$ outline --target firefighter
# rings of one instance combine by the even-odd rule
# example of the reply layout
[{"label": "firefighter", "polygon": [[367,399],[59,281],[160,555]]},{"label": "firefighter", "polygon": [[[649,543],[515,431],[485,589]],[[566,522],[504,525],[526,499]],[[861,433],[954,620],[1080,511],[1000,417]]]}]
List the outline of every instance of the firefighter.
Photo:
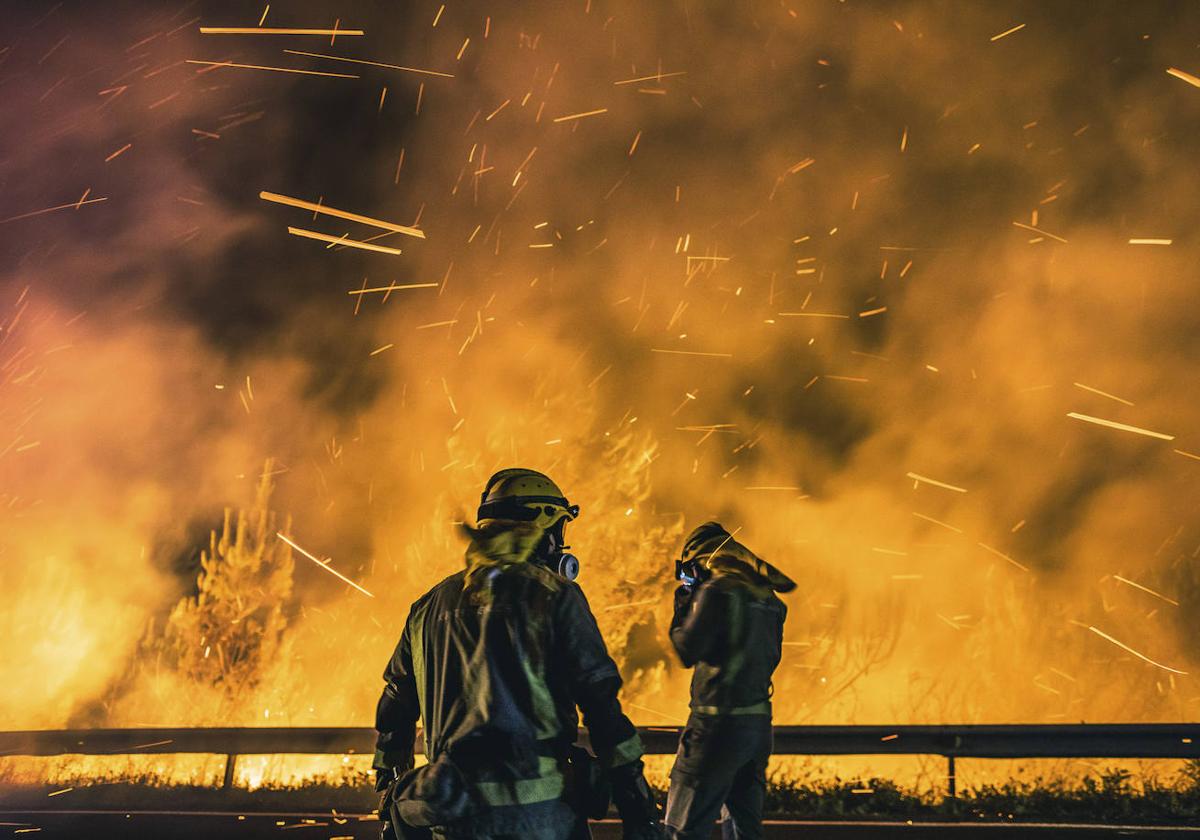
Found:
[{"label": "firefighter", "polygon": [[679,580],[669,638],[685,667],[695,667],[691,683],[690,713],[671,773],[665,822],[672,837],[681,840],[710,837],[714,819],[721,813],[724,839],[755,840],[762,837],[762,819],[767,763],[772,750],[771,677],[780,659],[786,607],[775,593],[792,591],[796,584],[780,571],[759,558],[715,521],[697,527],[687,538],[675,570]]},{"label": "firefighter", "polygon": [[[664,836],[658,807],[644,778],[640,737],[617,701],[621,680],[581,588],[573,582],[580,565],[565,549],[564,527],[580,513],[547,476],[529,469],[505,469],[492,476],[483,491],[475,528],[464,526],[468,541],[465,568],[445,579],[413,604],[401,637],[384,674],[386,685],[377,707],[376,787],[382,791],[381,816],[400,837],[564,839],[590,836],[585,817],[603,817],[610,795],[622,819],[625,839],[650,840]],[[426,765],[412,770],[417,718],[423,722]],[[580,709],[595,757],[575,746]]]}]

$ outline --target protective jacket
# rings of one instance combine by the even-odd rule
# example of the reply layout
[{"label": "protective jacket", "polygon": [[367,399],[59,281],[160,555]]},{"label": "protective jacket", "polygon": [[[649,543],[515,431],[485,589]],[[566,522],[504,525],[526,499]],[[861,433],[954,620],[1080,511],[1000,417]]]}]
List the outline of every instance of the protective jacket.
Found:
[{"label": "protective jacket", "polygon": [[684,666],[695,666],[691,687],[691,709],[702,714],[770,714],[771,677],[780,660],[786,607],[774,592],[793,590],[795,583],[727,535],[715,550],[704,558],[703,564],[712,576],[695,587],[680,586],[676,593],[674,617],[670,629],[670,638]]},{"label": "protective jacket", "polygon": [[594,753],[606,769],[635,764],[639,779],[643,749],[635,727],[622,712],[617,697],[621,681],[581,588],[528,559],[539,534],[516,523],[497,523],[472,532],[466,569],[446,578],[412,606],[400,640],[384,672],[386,686],[377,708],[376,768],[410,768],[418,717],[424,722],[425,754],[432,765],[448,759],[474,809],[533,805],[561,798],[564,790],[564,757],[576,737],[581,709]]},{"label": "protective jacket", "polygon": [[700,525],[686,540],[680,567],[688,569],[687,580],[701,582],[678,588],[670,637],[684,665],[694,668],[691,690],[691,711],[672,767],[666,822],[674,840],[701,840],[712,835],[712,824],[718,813],[725,810],[724,836],[748,840],[761,840],[768,760],[772,750],[771,677],[780,660],[786,607],[774,593],[794,590],[794,582],[739,543],[717,522]]}]

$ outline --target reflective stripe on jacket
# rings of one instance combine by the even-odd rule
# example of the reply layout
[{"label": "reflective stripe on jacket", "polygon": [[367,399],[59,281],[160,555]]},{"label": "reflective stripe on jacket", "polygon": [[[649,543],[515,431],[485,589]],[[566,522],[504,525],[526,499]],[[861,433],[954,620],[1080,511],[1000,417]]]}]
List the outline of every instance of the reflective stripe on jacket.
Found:
[{"label": "reflective stripe on jacket", "polygon": [[617,696],[621,681],[580,586],[528,561],[473,567],[446,578],[413,605],[399,643],[384,673],[386,686],[377,709],[377,767],[403,767],[410,763],[418,716],[424,723],[426,754],[432,760],[447,752],[482,801],[492,805],[529,804],[558,798],[563,790],[561,759],[576,734],[581,709],[594,751],[604,766],[617,766],[640,759],[643,749],[635,727],[621,711]]}]

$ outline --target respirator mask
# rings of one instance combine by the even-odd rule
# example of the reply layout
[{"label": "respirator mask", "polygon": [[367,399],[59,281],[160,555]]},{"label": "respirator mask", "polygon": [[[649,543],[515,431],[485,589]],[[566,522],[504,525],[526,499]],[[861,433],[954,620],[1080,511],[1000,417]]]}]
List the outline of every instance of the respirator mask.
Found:
[{"label": "respirator mask", "polygon": [[541,547],[537,554],[539,563],[569,581],[573,581],[578,578],[580,571],[580,562],[576,556],[568,551],[570,546],[564,545],[565,539],[563,533],[566,518],[555,523],[546,533]]},{"label": "respirator mask", "polygon": [[675,561],[675,576],[685,587],[692,588],[700,584],[711,576],[711,572],[694,559]]}]

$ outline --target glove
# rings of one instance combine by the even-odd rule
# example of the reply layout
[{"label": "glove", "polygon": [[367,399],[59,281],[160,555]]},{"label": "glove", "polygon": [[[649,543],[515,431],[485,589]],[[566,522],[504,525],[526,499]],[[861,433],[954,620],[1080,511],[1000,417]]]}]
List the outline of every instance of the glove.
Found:
[{"label": "glove", "polygon": [[389,768],[383,768],[375,767],[375,792],[380,793],[385,792],[397,776],[395,769]]},{"label": "glove", "polygon": [[375,791],[380,796],[378,809],[381,820],[388,821],[390,805],[392,783],[396,780],[397,774],[395,770],[390,768],[375,768]]},{"label": "glove", "polygon": [[623,824],[623,837],[627,840],[656,840],[667,837],[661,823],[661,814],[653,793],[644,778],[642,761],[638,760],[610,769],[609,774],[612,786],[612,797]]},{"label": "glove", "polygon": [[622,840],[670,840],[667,831],[660,822],[656,821],[651,823],[637,824],[623,823]]},{"label": "glove", "polygon": [[688,607],[695,592],[695,587],[682,584],[676,588],[674,595],[674,612],[677,614]]}]

